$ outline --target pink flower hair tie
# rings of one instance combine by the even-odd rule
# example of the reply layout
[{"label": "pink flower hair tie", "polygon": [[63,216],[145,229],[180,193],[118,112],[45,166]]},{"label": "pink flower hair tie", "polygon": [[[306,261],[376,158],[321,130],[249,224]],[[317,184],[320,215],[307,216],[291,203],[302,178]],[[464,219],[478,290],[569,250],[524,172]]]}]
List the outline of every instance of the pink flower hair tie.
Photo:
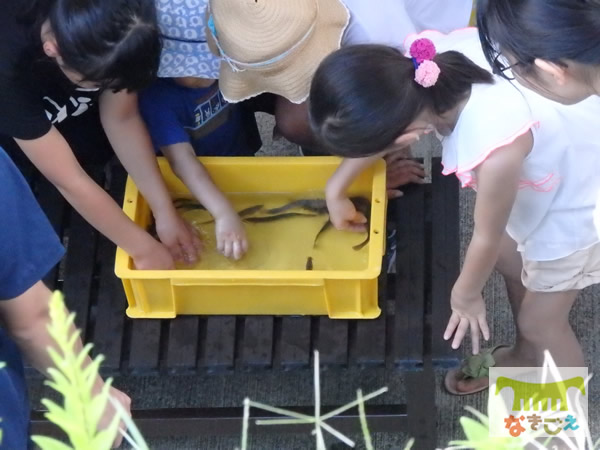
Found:
[{"label": "pink flower hair tie", "polygon": [[426,38],[416,39],[411,45],[409,52],[415,67],[415,82],[424,87],[428,88],[435,85],[439,77],[441,71],[439,67],[433,59],[436,54],[436,50],[432,41]]}]

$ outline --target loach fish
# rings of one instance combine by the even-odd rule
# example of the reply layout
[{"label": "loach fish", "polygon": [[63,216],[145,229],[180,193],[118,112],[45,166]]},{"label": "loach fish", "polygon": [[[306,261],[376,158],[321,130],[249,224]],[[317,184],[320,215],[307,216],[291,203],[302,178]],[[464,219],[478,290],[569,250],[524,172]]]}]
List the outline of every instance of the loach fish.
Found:
[{"label": "loach fish", "polygon": [[[239,216],[246,222],[255,223],[264,223],[287,219],[295,217],[314,217],[328,214],[326,199],[316,198],[303,199],[295,200],[279,207],[264,210],[264,205],[253,205],[238,212]],[[352,248],[357,251],[365,247],[370,240],[370,225],[371,203],[369,199],[359,196],[355,196],[350,198],[356,209],[366,217],[367,221],[365,224],[367,231],[366,239]],[[179,210],[187,211],[199,209],[205,210],[206,208],[195,200],[187,198],[179,198],[174,200],[175,207]],[[328,219],[323,225],[315,237],[313,244],[313,249],[317,244],[319,239],[323,233],[334,225]],[[268,214],[255,217],[248,217],[261,212]],[[296,209],[307,211],[306,213],[298,212],[287,212]],[[309,261],[307,261],[307,270],[312,270],[312,258],[309,258],[311,269],[308,269]],[[210,220],[199,224],[201,225],[214,222],[214,218]]]},{"label": "loach fish", "polygon": [[301,209],[312,212],[319,215],[328,213],[326,202],[324,199],[320,199],[302,199],[293,201],[287,204],[280,207],[268,209],[266,212],[270,214],[279,214],[292,209]]},{"label": "loach fish", "polygon": [[[207,210],[204,206],[198,202],[191,199],[185,198],[178,198],[173,201],[174,206],[178,210],[184,212],[195,210]],[[244,209],[238,212],[238,215],[242,218],[255,214],[261,211],[264,207],[264,205],[255,205]],[[204,222],[197,223],[200,225],[208,224],[214,222],[214,218]]]},{"label": "loach fish", "polygon": [[289,213],[285,213],[268,216],[254,217],[248,217],[244,219],[244,221],[254,223],[260,223],[271,222],[294,217],[316,217],[316,214],[304,213],[293,212]]},{"label": "loach fish", "polygon": [[306,266],[307,267],[305,267],[307,271],[312,271],[313,269],[313,258],[309,256],[307,259]]},{"label": "loach fish", "polygon": [[[367,221],[365,224],[367,231],[367,236],[364,241],[357,245],[353,246],[353,249],[357,251],[361,250],[370,240],[370,225],[371,203],[367,198],[359,196],[355,196],[350,198],[356,209],[366,217]],[[319,231],[316,236],[313,244],[313,248],[316,247],[319,237],[327,230],[333,226],[332,222],[329,219],[322,227]]]}]

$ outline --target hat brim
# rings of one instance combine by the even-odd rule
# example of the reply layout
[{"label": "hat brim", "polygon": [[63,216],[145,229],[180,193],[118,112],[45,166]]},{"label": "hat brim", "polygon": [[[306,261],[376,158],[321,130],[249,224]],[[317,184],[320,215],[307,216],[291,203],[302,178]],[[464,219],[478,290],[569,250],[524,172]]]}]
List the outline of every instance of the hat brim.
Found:
[{"label": "hat brim", "polygon": [[[219,84],[224,97],[227,101],[234,103],[242,101],[267,92],[279,95],[294,103],[301,103],[305,101],[309,94],[311,80],[320,63],[331,53],[340,48],[343,34],[349,22],[350,15],[344,4],[338,0],[319,0],[319,11],[314,31],[304,44],[285,58],[275,64],[261,68],[255,68],[234,72],[229,64],[225,61],[221,61]],[[209,45],[213,51],[216,47],[209,32]]]}]

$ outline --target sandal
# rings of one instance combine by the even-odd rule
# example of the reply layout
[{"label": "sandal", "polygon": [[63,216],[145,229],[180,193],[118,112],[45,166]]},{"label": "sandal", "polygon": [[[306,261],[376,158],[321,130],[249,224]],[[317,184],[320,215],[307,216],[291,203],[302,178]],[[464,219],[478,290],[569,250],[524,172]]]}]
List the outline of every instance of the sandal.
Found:
[{"label": "sandal", "polygon": [[483,386],[466,391],[460,391],[456,389],[458,382],[480,378],[489,377],[489,368],[495,366],[495,361],[492,355],[495,350],[510,346],[505,344],[501,344],[483,351],[476,355],[472,355],[464,360],[460,368],[449,370],[444,379],[444,388],[451,394],[459,396],[474,394],[488,389],[489,385]]}]

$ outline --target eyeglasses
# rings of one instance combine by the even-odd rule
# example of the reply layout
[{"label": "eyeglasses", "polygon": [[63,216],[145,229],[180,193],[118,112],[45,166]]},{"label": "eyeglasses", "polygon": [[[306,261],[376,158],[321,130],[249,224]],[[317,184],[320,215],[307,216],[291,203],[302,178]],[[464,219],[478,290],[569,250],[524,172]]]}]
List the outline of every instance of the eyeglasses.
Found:
[{"label": "eyeglasses", "polygon": [[493,61],[492,67],[494,75],[499,75],[509,80],[516,80],[512,73],[512,69],[522,63],[517,61],[511,65],[507,58],[500,53],[497,53]]}]

